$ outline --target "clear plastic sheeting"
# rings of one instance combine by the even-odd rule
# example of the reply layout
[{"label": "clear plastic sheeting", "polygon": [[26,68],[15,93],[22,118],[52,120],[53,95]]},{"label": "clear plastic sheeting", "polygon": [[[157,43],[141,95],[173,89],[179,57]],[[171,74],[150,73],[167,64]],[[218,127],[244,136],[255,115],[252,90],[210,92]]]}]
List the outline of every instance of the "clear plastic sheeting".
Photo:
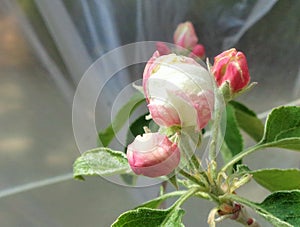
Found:
[{"label": "clear plastic sheeting", "polygon": [[[239,3],[236,3],[232,9],[233,12],[227,11],[228,15],[224,20],[224,27],[226,27],[226,22],[227,24],[228,25],[232,25],[229,27],[237,28],[235,33],[230,35],[229,37],[225,37],[223,43],[222,47],[223,49],[227,49],[234,46],[240,39],[246,31],[250,28],[267,13],[268,13],[277,1],[278,0],[259,0],[252,6],[250,13],[246,12],[251,9],[250,8],[251,7],[247,7],[247,3],[251,2],[249,1],[243,1]],[[230,19],[230,13],[233,13],[233,16],[235,11],[239,15],[231,17],[233,18],[228,20],[228,16]],[[244,16],[247,15],[247,17]]]},{"label": "clear plastic sheeting", "polygon": [[[200,42],[205,46],[207,55],[212,62],[214,56],[223,50],[233,46],[246,53],[252,81],[257,81],[258,85],[248,94],[240,98],[251,108],[260,113],[262,118],[273,107],[287,104],[300,105],[300,1],[288,0],[283,1],[269,0],[216,1],[202,0],[149,0],[145,1],[135,0],[3,0],[0,4],[0,159],[1,180],[0,185],[0,214],[1,226],[109,226],[120,213],[157,194],[157,187],[142,189],[131,189],[112,184],[99,177],[90,178],[85,182],[78,182],[71,179],[72,163],[79,154],[73,135],[71,117],[71,105],[74,92],[83,74],[96,59],[117,47],[137,41],[158,41],[173,42],[173,33],[178,23],[190,20],[194,25]],[[102,94],[96,113],[104,122],[109,122],[111,107],[121,89],[132,81],[141,78],[143,65],[122,70],[106,86],[107,91]],[[285,153],[272,149],[264,152],[272,152],[271,159],[266,160],[263,152],[259,153],[255,159],[250,156],[245,161],[254,169],[262,167],[284,167],[299,168],[300,158],[298,153]],[[186,206],[185,226],[206,226],[207,207],[212,206],[204,201],[189,201]],[[258,202],[266,196],[266,190],[250,187],[249,191],[243,189],[239,192],[244,196],[255,198]],[[118,56],[112,64],[126,60],[126,56]],[[224,222],[219,226],[240,226],[229,222]],[[106,82],[99,72],[99,83]]]},{"label": "clear plastic sheeting", "polygon": [[276,2],[276,0],[267,1],[269,0],[218,1],[180,0],[176,1],[168,0],[163,1],[155,0],[146,1],[106,0],[100,1],[93,0],[89,1],[64,1],[67,8],[80,34],[84,34],[83,40],[94,57],[99,57],[105,52],[120,45],[132,42],[149,40],[150,41],[158,40],[168,42],[173,42],[173,32],[178,24],[187,20],[192,21],[195,26],[201,42],[205,44],[211,55],[215,55],[222,48],[234,45],[249,28],[269,11]]}]

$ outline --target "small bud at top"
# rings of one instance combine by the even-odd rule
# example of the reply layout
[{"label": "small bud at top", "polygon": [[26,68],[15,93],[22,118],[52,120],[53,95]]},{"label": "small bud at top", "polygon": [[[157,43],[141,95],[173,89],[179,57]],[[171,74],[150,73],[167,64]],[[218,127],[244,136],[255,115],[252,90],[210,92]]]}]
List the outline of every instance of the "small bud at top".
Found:
[{"label": "small bud at top", "polygon": [[195,30],[193,24],[190,22],[188,21],[184,23],[180,23],[174,33],[174,43],[177,45],[187,49],[193,49],[196,45],[198,41],[198,38],[195,32]]},{"label": "small bud at top", "polygon": [[230,87],[232,93],[235,93],[241,90],[247,86],[250,80],[250,77],[248,69],[247,60],[245,56],[242,52],[238,52],[233,47],[232,49],[225,51],[214,58],[214,64],[212,68],[212,72],[214,75],[218,86],[221,87],[226,81],[229,83]]}]

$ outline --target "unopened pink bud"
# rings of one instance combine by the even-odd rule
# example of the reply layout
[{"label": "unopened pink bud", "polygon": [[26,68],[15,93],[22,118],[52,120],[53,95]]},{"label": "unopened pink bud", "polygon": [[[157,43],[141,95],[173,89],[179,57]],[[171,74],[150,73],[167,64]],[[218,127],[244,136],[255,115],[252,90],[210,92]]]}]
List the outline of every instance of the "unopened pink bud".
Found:
[{"label": "unopened pink bud", "polygon": [[235,48],[225,51],[214,58],[214,64],[212,68],[212,72],[214,75],[218,86],[222,85],[227,81],[229,82],[230,88],[232,92],[236,92],[241,90],[247,86],[250,80],[250,77],[248,69],[247,60],[245,56],[242,52],[237,52]]},{"label": "unopened pink bud", "polygon": [[190,53],[190,57],[198,57],[202,59],[206,58],[205,57],[205,47],[203,45],[199,44],[197,44],[192,50],[191,55]]},{"label": "unopened pink bud", "polygon": [[180,158],[180,152],[178,146],[174,143],[168,139],[168,137],[159,133],[148,133],[141,136],[137,136],[133,142],[128,146],[127,151],[127,156],[129,164],[134,173],[138,175],[142,175],[150,177],[157,177],[167,175],[171,173],[179,164]]},{"label": "unopened pink bud", "polygon": [[193,49],[197,43],[198,42],[198,38],[195,32],[195,30],[193,24],[190,22],[188,21],[184,23],[180,23],[174,33],[174,43],[177,45],[187,49]]}]

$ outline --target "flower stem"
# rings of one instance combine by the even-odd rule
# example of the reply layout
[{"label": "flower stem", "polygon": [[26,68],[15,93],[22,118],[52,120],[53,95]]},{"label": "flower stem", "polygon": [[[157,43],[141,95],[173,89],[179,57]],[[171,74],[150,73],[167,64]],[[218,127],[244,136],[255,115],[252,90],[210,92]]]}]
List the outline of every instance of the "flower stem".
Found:
[{"label": "flower stem", "polygon": [[216,146],[217,140],[219,129],[219,124],[221,117],[221,113],[218,111],[217,111],[215,120],[213,124],[212,133],[212,139],[210,144],[209,153],[209,159],[210,161],[214,161],[215,160],[217,155]]},{"label": "flower stem", "polygon": [[204,188],[205,188],[205,184],[203,183],[198,179],[194,176],[182,169],[179,171],[179,173],[188,179],[200,186]]},{"label": "flower stem", "polygon": [[220,173],[224,173],[229,167],[233,165],[244,157],[254,152],[255,151],[260,149],[264,147],[264,145],[259,144],[255,144],[257,145],[250,147],[242,152],[236,155],[227,163],[226,163],[220,171]]},{"label": "flower stem", "polygon": [[184,194],[174,203],[172,207],[177,208],[181,206],[187,199],[199,191],[201,189],[198,187],[193,187]]},{"label": "flower stem", "polygon": [[[216,163],[217,151],[217,143],[220,130],[220,126],[222,117],[223,110],[225,109],[226,105],[224,102],[223,97],[220,91],[217,87],[215,83],[214,85],[215,96],[214,113],[214,119],[212,127],[211,138],[211,140],[209,148],[209,162],[212,163]],[[212,176],[215,180],[216,174],[216,165],[212,165],[212,171],[211,169]]]}]

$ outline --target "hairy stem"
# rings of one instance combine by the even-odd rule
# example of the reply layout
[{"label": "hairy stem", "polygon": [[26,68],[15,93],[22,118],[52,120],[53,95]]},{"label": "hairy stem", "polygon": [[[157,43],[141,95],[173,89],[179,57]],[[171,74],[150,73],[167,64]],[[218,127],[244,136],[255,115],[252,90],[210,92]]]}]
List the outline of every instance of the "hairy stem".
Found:
[{"label": "hairy stem", "polygon": [[200,186],[204,188],[206,187],[204,183],[203,183],[198,179],[194,176],[187,172],[182,169],[179,171],[179,173],[188,179]]},{"label": "hairy stem", "polygon": [[179,207],[189,198],[199,191],[201,189],[198,187],[193,187],[190,189],[177,200],[173,205],[173,207],[179,208],[177,207]]}]

